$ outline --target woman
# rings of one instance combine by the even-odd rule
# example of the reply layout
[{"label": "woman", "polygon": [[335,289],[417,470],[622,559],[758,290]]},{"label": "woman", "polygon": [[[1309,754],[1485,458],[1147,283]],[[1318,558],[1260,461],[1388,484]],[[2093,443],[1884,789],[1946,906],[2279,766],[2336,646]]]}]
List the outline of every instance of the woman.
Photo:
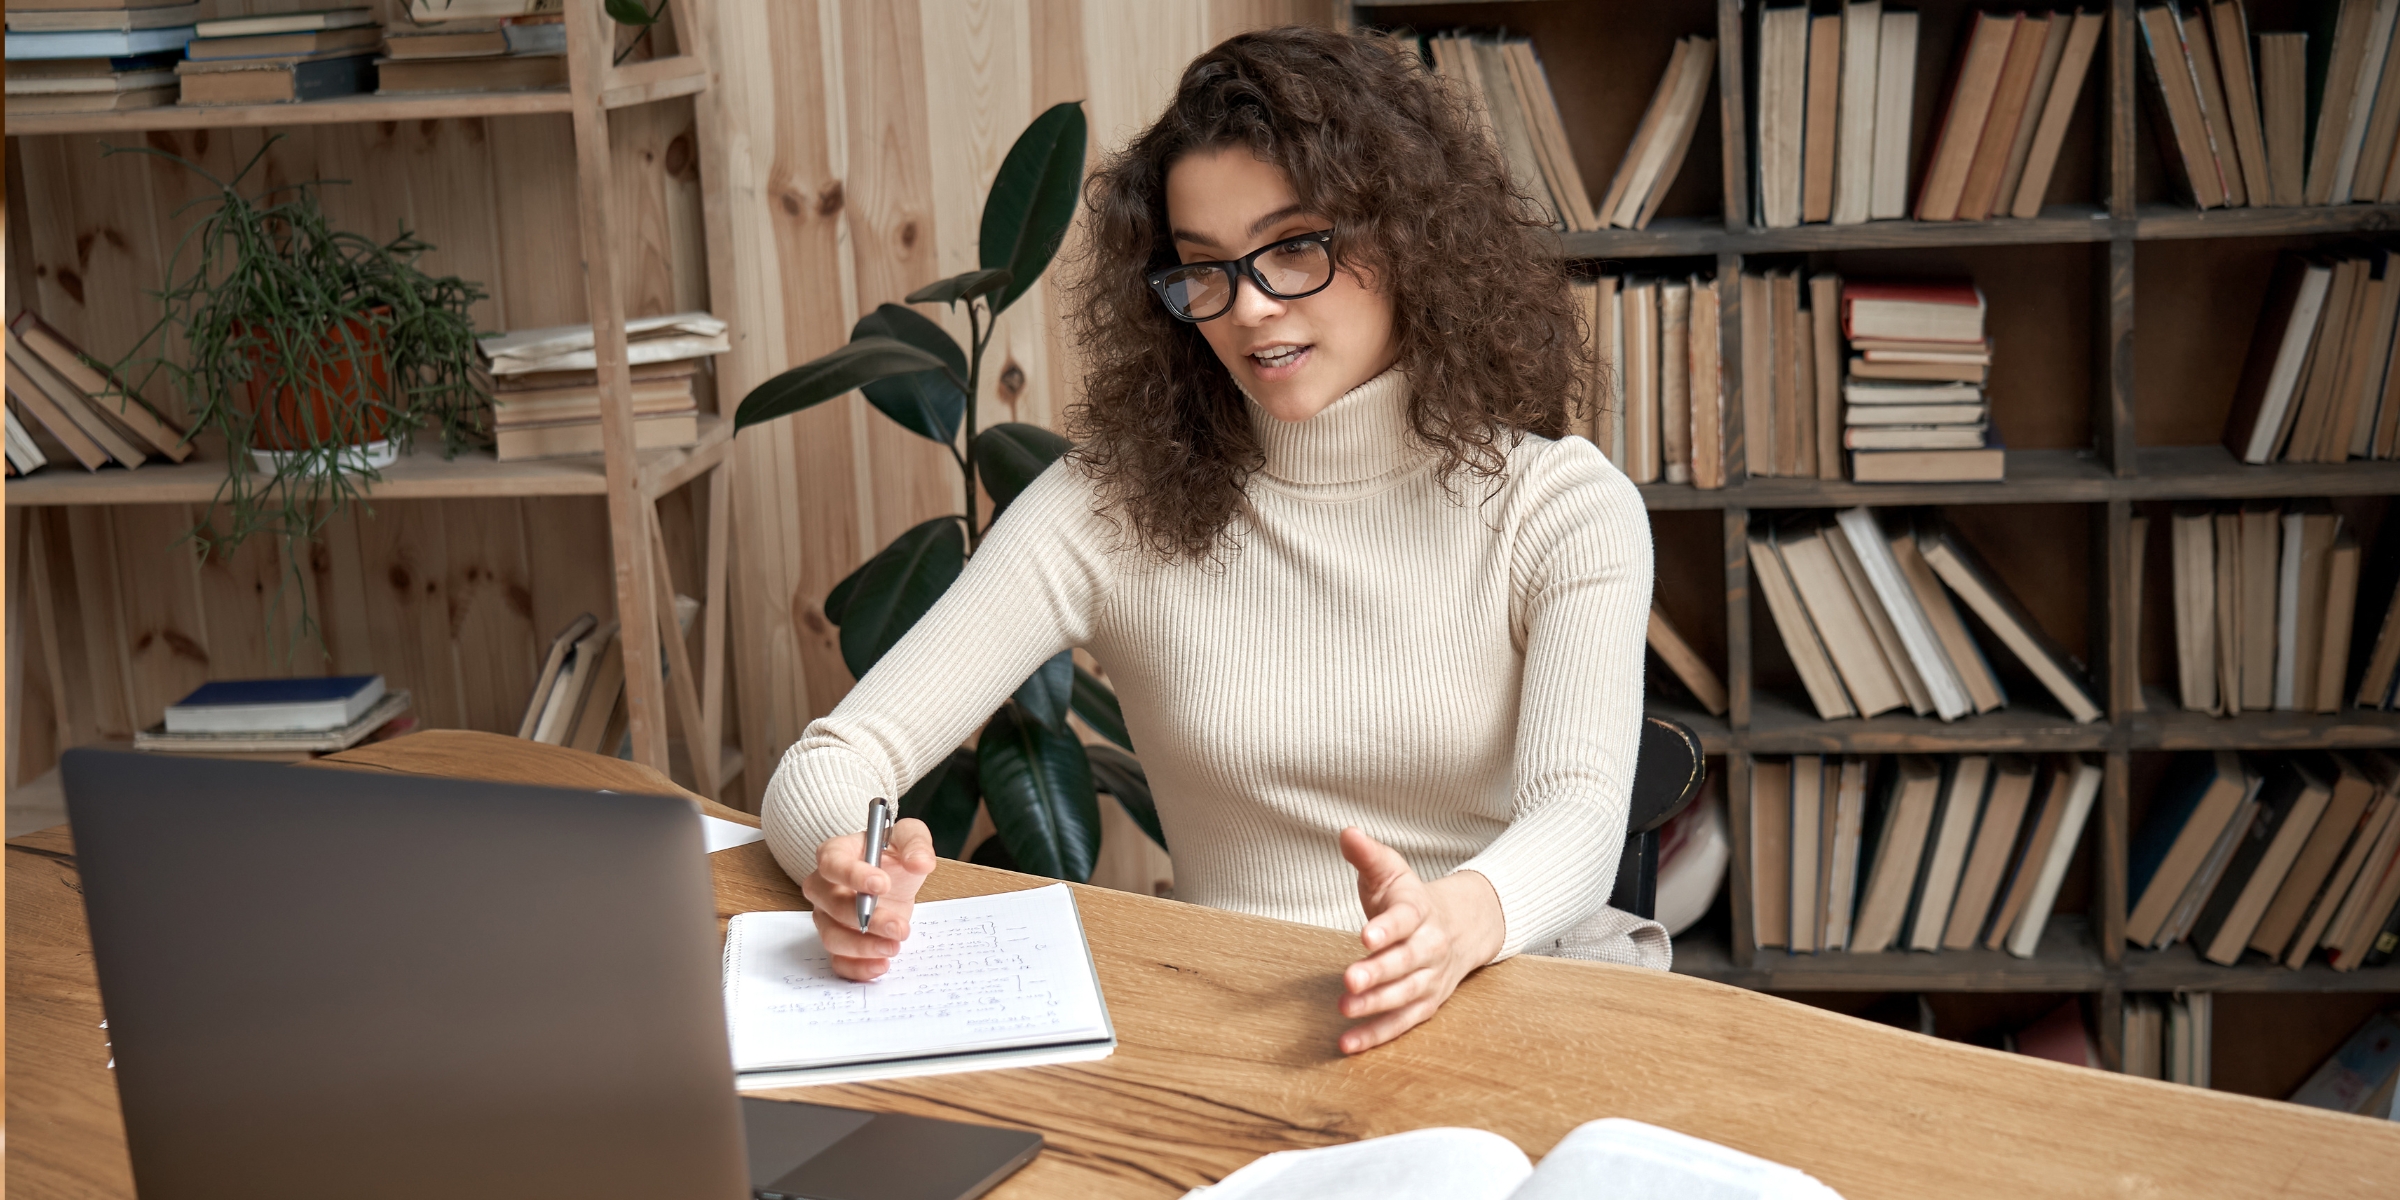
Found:
[{"label": "woman", "polygon": [[[1345,971],[1343,1052],[1362,1052],[1427,1019],[1475,967],[1527,949],[1666,967],[1664,930],[1604,906],[1621,848],[1638,730],[1652,551],[1639,494],[1586,440],[1565,437],[1585,366],[1567,280],[1469,108],[1395,44],[1301,28],[1233,37],[1189,66],[1166,114],[1086,183],[1090,239],[1073,319],[1090,368],[1073,427],[1079,446],[1016,499],[946,596],[784,759],[765,798],[768,842],[811,901],[838,972],[873,979],[906,939],[911,898],[936,861],[921,822],[901,821],[880,865],[861,863],[860,819],[870,796],[896,796],[964,740],[1035,667],[1066,647],[1085,647],[1111,674],[1174,852],[1179,899],[1359,932],[1365,956]],[[843,921],[860,890],[880,897],[869,933]]]}]

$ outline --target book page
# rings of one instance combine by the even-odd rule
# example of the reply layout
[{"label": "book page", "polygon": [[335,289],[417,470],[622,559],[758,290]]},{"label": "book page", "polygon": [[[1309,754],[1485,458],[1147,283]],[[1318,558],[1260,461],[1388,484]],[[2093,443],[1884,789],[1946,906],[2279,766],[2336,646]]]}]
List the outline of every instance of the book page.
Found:
[{"label": "book page", "polygon": [[1273,1153],[1252,1161],[1212,1186],[1190,1190],[1182,1200],[1271,1200],[1297,1197],[1326,1200],[1507,1200],[1532,1169],[1522,1150],[1501,1136],[1478,1129],[1435,1127],[1329,1147]]},{"label": "book page", "polygon": [[1627,1118],[1607,1118],[1580,1125],[1551,1150],[1512,1200],[1578,1200],[1602,1195],[1627,1200],[1841,1200],[1837,1192],[1804,1172],[1695,1137]]},{"label": "book page", "polygon": [[913,914],[911,935],[887,975],[864,984],[837,977],[808,912],[758,912],[736,915],[729,925],[725,955],[725,999],[736,1071],[771,1070],[922,1057],[1100,1040],[1113,1036],[1071,893],[1064,884],[1025,891],[920,904]]}]

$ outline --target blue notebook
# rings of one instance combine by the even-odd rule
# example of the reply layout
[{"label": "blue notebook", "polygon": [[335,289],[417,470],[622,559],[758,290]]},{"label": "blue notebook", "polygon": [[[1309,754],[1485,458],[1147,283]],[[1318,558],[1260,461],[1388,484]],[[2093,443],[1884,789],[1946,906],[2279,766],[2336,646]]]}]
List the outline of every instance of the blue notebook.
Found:
[{"label": "blue notebook", "polygon": [[380,675],[215,681],[202,686],[165,711],[165,726],[169,733],[211,733],[313,731],[343,728],[360,717],[384,695],[384,682]]},{"label": "blue notebook", "polygon": [[12,61],[23,60],[122,57],[173,51],[179,55],[193,35],[193,25],[130,31],[50,31],[7,34],[5,38],[5,58]]}]

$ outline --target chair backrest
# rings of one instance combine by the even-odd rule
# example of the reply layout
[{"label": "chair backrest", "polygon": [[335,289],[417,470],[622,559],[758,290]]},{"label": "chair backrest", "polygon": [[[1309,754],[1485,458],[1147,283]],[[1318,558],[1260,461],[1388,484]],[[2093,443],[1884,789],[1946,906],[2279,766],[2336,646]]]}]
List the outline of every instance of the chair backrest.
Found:
[{"label": "chair backrest", "polygon": [[1705,762],[1699,738],[1689,727],[1673,719],[1644,714],[1630,797],[1627,834],[1609,905],[1645,919],[1654,917],[1659,844],[1658,829],[1685,809],[1698,794],[1705,775]]},{"label": "chair backrest", "polygon": [[1631,795],[1628,834],[1651,833],[1678,814],[1697,795],[1706,772],[1700,739],[1688,726],[1669,718],[1644,714]]}]

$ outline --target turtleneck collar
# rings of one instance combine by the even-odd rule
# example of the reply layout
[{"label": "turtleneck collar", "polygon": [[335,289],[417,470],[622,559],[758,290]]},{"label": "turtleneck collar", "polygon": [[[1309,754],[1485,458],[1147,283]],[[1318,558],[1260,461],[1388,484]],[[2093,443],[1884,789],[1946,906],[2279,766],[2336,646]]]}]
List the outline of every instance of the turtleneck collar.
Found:
[{"label": "turtleneck collar", "polygon": [[1416,439],[1408,419],[1408,380],[1398,369],[1390,369],[1351,390],[1312,417],[1300,422],[1284,422],[1245,395],[1255,432],[1266,455],[1264,474],[1277,481],[1302,487],[1322,487],[1358,483],[1382,478],[1428,454],[1428,448]]}]

